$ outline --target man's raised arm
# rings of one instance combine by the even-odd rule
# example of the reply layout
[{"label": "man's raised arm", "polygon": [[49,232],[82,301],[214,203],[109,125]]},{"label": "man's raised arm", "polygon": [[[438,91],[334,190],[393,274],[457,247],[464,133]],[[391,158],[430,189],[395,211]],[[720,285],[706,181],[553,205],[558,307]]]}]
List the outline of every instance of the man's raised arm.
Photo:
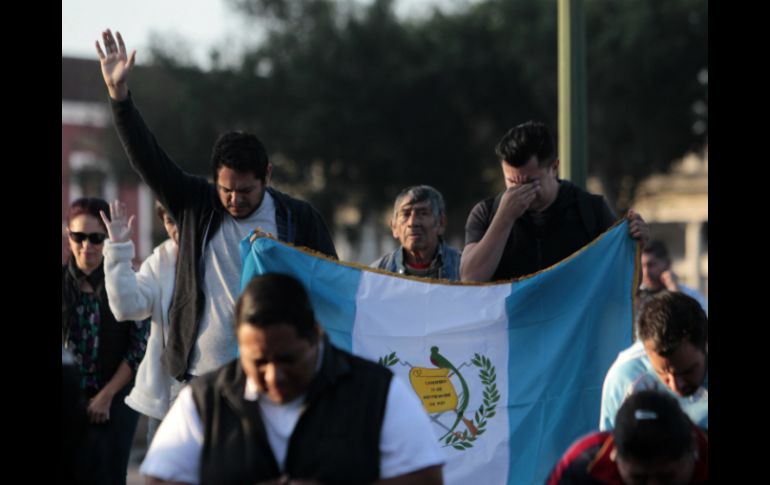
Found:
[{"label": "man's raised arm", "polygon": [[129,56],[120,33],[116,31],[117,43],[111,31],[108,29],[102,32],[102,38],[104,46],[103,52],[98,40],[95,43],[97,52],[99,56],[103,77],[111,98],[117,101],[125,100],[128,96],[128,92],[127,77],[135,62],[136,50],[133,50]]}]

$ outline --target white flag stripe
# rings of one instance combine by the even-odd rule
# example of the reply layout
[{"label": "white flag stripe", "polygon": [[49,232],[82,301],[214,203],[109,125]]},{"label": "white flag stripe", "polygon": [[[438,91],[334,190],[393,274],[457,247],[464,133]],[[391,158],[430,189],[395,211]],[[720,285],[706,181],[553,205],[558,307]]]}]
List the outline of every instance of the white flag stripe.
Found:
[{"label": "white flag stripe", "polygon": [[[388,367],[412,389],[408,372],[414,367],[436,369],[436,365],[431,362],[431,350],[434,346],[459,372],[468,388],[467,404],[461,420],[453,430],[458,433],[472,433],[466,421],[473,427],[479,422],[475,414],[483,404],[484,394],[492,386],[483,384],[479,376],[482,369],[471,362],[476,354],[486,357],[494,368],[494,388],[501,398],[494,404],[494,416],[487,419],[479,416],[484,425],[478,439],[473,442],[473,453],[458,450],[445,443],[447,433],[457,421],[457,413],[453,411],[430,414],[437,440],[444,436],[441,443],[448,459],[443,471],[446,483],[505,484],[508,473],[509,449],[508,445],[509,431],[506,403],[508,386],[508,319],[505,308],[512,285],[504,284],[485,286],[483,292],[476,286],[442,285],[442,291],[436,293],[434,284],[401,279],[364,271],[359,285],[353,334],[353,352],[376,361],[394,353],[399,362]],[[450,373],[452,384],[460,402],[464,398],[460,378]],[[488,467],[479,467],[479,463],[496,464]]]}]

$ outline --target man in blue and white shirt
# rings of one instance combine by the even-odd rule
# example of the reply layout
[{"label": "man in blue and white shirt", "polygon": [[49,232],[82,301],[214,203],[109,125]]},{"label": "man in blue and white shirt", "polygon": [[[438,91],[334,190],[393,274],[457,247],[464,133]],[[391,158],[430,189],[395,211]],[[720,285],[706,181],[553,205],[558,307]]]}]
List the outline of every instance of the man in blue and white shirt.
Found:
[{"label": "man in blue and white shirt", "polygon": [[637,320],[639,340],[620,354],[606,375],[603,387],[601,408],[600,427],[602,431],[613,429],[615,416],[626,397],[637,390],[654,388],[667,390],[677,398],[681,407],[694,423],[707,430],[708,426],[708,318],[698,301],[682,293],[665,291],[653,296],[642,308]]}]

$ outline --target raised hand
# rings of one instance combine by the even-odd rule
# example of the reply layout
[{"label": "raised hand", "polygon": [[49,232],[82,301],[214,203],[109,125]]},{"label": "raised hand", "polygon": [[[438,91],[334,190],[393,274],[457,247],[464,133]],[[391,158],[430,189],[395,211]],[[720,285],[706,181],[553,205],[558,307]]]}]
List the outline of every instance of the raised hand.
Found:
[{"label": "raised hand", "polygon": [[102,211],[99,212],[105,225],[111,242],[117,243],[129,241],[133,230],[133,225],[135,217],[126,218],[126,205],[118,200],[114,200],[110,205],[110,210],[111,220],[107,218],[106,214]]},{"label": "raised hand", "polygon": [[117,44],[111,31],[108,29],[101,33],[104,46],[103,52],[98,40],[95,43],[101,66],[102,74],[110,95],[114,99],[119,101],[125,99],[128,95],[128,87],[126,82],[128,74],[133,67],[137,50],[133,50],[129,56],[120,33],[116,31]]},{"label": "raised hand", "polygon": [[661,283],[665,286],[668,291],[675,292],[679,292],[679,281],[678,276],[670,269],[665,270],[667,271],[662,272],[660,277]]}]

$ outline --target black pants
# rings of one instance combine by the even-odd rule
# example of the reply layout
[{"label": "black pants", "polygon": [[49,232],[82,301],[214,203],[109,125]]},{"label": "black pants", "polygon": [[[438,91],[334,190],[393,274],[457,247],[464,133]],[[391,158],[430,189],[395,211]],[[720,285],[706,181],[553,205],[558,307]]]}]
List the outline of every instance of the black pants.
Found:
[{"label": "black pants", "polygon": [[104,483],[125,485],[130,452],[133,439],[138,422],[139,414],[127,406],[123,400],[133,386],[133,382],[125,387],[113,397],[110,409],[109,420],[104,423],[89,425],[89,436],[88,453],[100,466],[106,476]]}]

